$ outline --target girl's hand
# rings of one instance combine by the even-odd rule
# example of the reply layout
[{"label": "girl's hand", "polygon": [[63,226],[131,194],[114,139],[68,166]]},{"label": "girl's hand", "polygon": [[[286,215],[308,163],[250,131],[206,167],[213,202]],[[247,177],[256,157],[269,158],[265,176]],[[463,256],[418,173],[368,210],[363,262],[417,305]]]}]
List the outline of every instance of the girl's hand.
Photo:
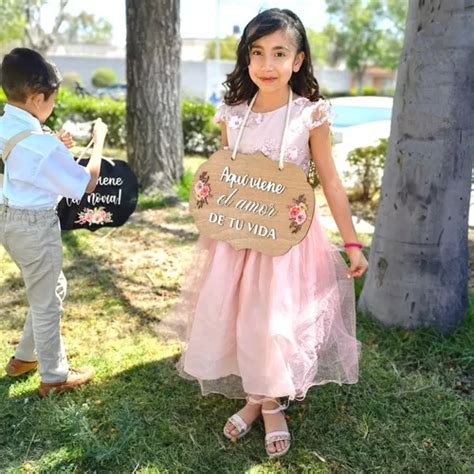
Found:
[{"label": "girl's hand", "polygon": [[345,250],[348,257],[350,261],[350,265],[347,272],[347,278],[356,277],[360,277],[366,270],[368,266],[368,263],[363,253],[360,249],[351,247]]},{"label": "girl's hand", "polygon": [[66,131],[62,129],[55,136],[68,148],[70,148],[74,147],[75,143],[72,136],[70,132]]},{"label": "girl's hand", "polygon": [[103,145],[108,129],[107,125],[99,118],[95,121],[93,132],[93,139],[95,144],[99,143]]}]

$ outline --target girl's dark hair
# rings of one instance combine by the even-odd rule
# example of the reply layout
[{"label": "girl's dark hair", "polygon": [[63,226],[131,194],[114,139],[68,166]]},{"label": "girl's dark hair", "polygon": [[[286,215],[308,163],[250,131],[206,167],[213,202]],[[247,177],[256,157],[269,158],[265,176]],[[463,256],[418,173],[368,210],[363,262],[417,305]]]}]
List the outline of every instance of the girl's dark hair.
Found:
[{"label": "girl's dark hair", "polygon": [[289,83],[294,93],[307,98],[311,101],[316,101],[322,97],[319,92],[319,85],[313,73],[310,50],[305,28],[297,15],[288,9],[271,8],[260,13],[248,23],[244,30],[237,49],[237,62],[233,72],[227,75],[227,80],[223,83],[227,90],[224,96],[224,102],[228,105],[235,105],[245,101],[249,102],[256,93],[258,89],[251,79],[248,70],[250,59],[250,49],[253,43],[260,38],[280,30],[289,31],[295,38],[297,49],[297,53],[304,52],[304,60],[298,72],[293,74]]},{"label": "girl's dark hair", "polygon": [[8,99],[19,102],[25,102],[30,94],[37,93],[43,93],[47,100],[60,86],[62,78],[57,68],[53,64],[48,62],[36,51],[26,48],[16,48],[4,56],[1,67],[1,75],[2,87]]}]

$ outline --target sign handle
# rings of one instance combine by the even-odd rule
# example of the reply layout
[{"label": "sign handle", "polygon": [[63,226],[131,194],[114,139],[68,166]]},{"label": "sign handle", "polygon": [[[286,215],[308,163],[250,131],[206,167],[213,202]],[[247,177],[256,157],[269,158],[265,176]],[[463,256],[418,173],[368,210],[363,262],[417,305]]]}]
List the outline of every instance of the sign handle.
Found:
[{"label": "sign handle", "polygon": [[[284,164],[284,155],[285,151],[287,134],[289,122],[291,105],[293,95],[291,87],[289,87],[289,94],[288,99],[287,110],[285,120],[285,125],[282,137],[280,148],[279,166],[278,167],[280,171],[283,170]],[[242,137],[244,128],[247,122],[249,115],[254,104],[255,103],[258,92],[257,92],[248,106],[243,120],[232,152],[231,159],[234,160],[236,159],[237,151],[239,145]]]}]

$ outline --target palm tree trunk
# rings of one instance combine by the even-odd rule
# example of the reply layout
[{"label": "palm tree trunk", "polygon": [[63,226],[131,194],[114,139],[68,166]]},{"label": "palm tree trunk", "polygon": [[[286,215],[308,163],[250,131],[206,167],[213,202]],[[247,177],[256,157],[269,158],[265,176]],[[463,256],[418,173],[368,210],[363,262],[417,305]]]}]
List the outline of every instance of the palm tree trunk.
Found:
[{"label": "palm tree trunk", "polygon": [[180,0],[126,0],[127,16],[127,148],[129,162],[136,173],[141,186],[147,193],[158,190],[167,195],[172,194],[172,184],[182,176],[182,133],[180,109],[180,58],[181,44],[179,24]]},{"label": "palm tree trunk", "polygon": [[370,255],[370,266],[359,304],[359,309],[385,324],[413,328],[420,325],[431,325],[445,332],[463,319],[467,309],[468,257],[467,232],[474,140],[474,30],[471,26],[474,22],[473,2],[443,2],[426,0],[418,2],[410,2],[404,49],[399,66],[390,140],[382,185],[381,198]]}]

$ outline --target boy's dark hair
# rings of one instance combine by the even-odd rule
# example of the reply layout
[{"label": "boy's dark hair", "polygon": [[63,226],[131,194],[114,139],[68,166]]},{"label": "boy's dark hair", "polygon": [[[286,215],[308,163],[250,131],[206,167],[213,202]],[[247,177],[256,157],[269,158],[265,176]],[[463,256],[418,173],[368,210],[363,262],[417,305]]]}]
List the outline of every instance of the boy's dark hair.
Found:
[{"label": "boy's dark hair", "polygon": [[301,67],[297,73],[293,73],[289,83],[294,93],[313,101],[317,101],[321,96],[319,90],[319,84],[314,76],[309,45],[304,26],[298,16],[290,10],[273,8],[261,12],[248,23],[244,30],[237,49],[237,61],[233,72],[228,75],[224,85],[227,90],[224,97],[224,102],[228,105],[235,105],[245,101],[249,102],[257,91],[257,87],[252,81],[249,75],[248,68],[250,60],[250,49],[253,43],[260,38],[280,30],[289,31],[294,37],[297,48],[297,53],[304,52],[304,60]]},{"label": "boy's dark hair", "polygon": [[35,93],[43,93],[47,100],[60,86],[62,78],[56,66],[48,62],[36,51],[26,48],[16,48],[4,56],[1,67],[1,77],[2,87],[8,99],[14,101],[21,102],[25,102],[30,94]]}]

